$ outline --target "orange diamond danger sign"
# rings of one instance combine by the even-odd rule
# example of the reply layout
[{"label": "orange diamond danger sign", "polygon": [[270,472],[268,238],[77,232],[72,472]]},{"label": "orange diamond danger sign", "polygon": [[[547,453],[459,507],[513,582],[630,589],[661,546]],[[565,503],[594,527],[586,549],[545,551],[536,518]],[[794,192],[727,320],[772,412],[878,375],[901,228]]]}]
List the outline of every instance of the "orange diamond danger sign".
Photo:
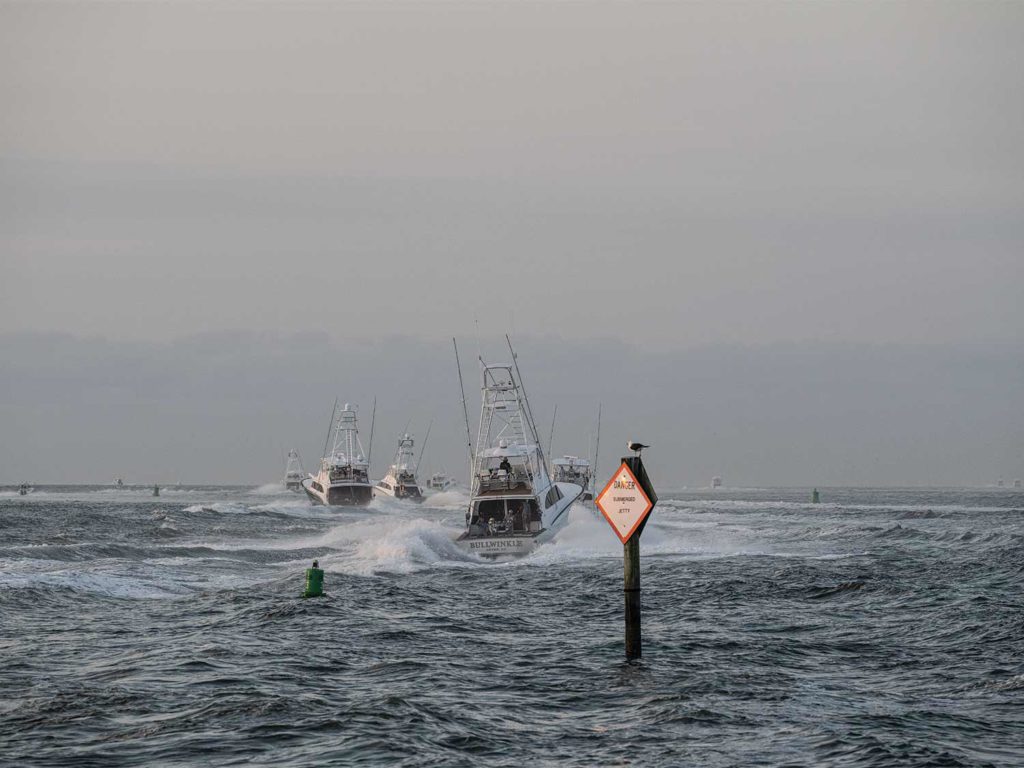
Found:
[{"label": "orange diamond danger sign", "polygon": [[595,500],[596,505],[620,539],[625,544],[647,517],[654,505],[642,488],[634,474],[624,462]]}]

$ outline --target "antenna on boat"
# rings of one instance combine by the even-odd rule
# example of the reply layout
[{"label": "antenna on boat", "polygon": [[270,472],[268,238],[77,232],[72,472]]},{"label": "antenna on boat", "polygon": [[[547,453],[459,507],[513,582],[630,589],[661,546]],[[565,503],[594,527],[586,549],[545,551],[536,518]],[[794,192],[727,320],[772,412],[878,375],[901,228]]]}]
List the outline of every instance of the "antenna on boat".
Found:
[{"label": "antenna on boat", "polygon": [[591,476],[591,481],[592,489],[594,489],[597,476],[597,468],[599,453],[601,417],[602,405],[599,401],[599,408],[597,426],[597,432],[596,443],[593,462]]},{"label": "antenna on boat", "polygon": [[479,327],[479,323],[478,316],[474,314],[474,320],[476,337],[478,349],[478,359],[482,364],[482,347],[480,334]]},{"label": "antenna on boat", "polygon": [[536,430],[536,426],[525,388],[525,384],[518,366],[517,356],[512,346],[508,334],[506,334],[506,340],[512,356],[513,364],[515,368],[519,387],[522,391],[525,410],[534,442],[538,446],[538,451],[542,453],[540,459],[542,466],[545,461],[539,437]]},{"label": "antenna on boat", "polygon": [[550,457],[552,448],[553,441],[553,437],[557,413],[557,402],[554,407],[550,431],[549,435],[548,450],[548,454]]},{"label": "antenna on boat", "polygon": [[428,429],[420,450],[420,454],[417,460],[413,470],[414,475],[418,472],[418,468],[422,460],[430,433],[432,425],[433,420],[428,424]]},{"label": "antenna on boat", "polygon": [[331,432],[334,425],[334,420],[338,403],[338,399],[336,396],[332,410],[332,414],[329,425],[322,454],[322,459],[327,457],[326,456],[327,447],[330,440]]},{"label": "antenna on boat", "polygon": [[369,472],[372,454],[372,450],[375,420],[376,400],[376,396],[373,402],[373,406],[371,418],[371,430],[368,450],[367,453],[367,471]]},{"label": "antenna on boat", "polygon": [[467,446],[470,463],[470,479],[473,475],[473,471],[474,457],[466,401],[460,361],[455,337],[453,337],[453,345],[455,352],[462,399],[467,437]]}]

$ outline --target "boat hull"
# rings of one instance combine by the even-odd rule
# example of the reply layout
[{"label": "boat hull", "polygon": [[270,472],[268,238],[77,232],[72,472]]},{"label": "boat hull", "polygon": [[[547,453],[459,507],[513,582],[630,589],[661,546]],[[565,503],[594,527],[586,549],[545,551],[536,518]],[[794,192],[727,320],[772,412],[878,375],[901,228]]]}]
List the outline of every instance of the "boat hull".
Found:
[{"label": "boat hull", "polygon": [[329,486],[322,491],[314,488],[312,479],[308,478],[302,481],[302,488],[313,503],[325,506],[356,507],[366,506],[373,498],[373,487],[367,484],[348,484]]}]

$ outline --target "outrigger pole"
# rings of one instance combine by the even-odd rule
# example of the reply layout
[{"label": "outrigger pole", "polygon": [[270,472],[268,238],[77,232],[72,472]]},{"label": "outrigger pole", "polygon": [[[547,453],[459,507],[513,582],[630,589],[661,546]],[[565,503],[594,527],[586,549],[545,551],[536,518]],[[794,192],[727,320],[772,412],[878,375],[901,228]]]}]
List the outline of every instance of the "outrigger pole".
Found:
[{"label": "outrigger pole", "polygon": [[331,432],[334,426],[334,419],[338,402],[338,398],[336,397],[332,411],[332,415],[329,424],[329,426],[325,440],[324,448],[322,454],[322,459],[327,457],[326,456],[327,447],[330,440]]},{"label": "outrigger pole", "polygon": [[597,426],[597,433],[595,449],[591,475],[591,488],[592,492],[596,488],[597,468],[598,459],[599,455],[600,435],[601,417],[602,405],[599,401],[599,408]]},{"label": "outrigger pole", "polygon": [[367,458],[367,469],[369,473],[372,454],[372,449],[374,430],[376,403],[376,396],[373,402],[373,406],[371,418],[371,430]]},{"label": "outrigger pole", "polygon": [[455,352],[462,399],[467,437],[467,446],[470,465],[470,480],[472,481],[473,474],[474,458],[466,401],[460,361],[455,337],[453,337],[453,345]]},{"label": "outrigger pole", "polygon": [[518,366],[517,356],[512,346],[508,334],[506,334],[506,339],[512,358],[518,380],[518,386],[522,390],[523,398],[523,402],[533,439],[541,455],[541,464],[545,462],[543,451],[536,429],[536,426],[525,388],[525,384]]},{"label": "outrigger pole", "polygon": [[557,414],[557,402],[554,407],[548,445],[548,454],[550,457],[552,448],[553,441],[553,437],[555,426]]},{"label": "outrigger pole", "polygon": [[413,470],[414,476],[418,471],[418,467],[423,457],[431,429],[433,420],[428,424],[428,429],[422,445],[420,450],[420,454]]}]

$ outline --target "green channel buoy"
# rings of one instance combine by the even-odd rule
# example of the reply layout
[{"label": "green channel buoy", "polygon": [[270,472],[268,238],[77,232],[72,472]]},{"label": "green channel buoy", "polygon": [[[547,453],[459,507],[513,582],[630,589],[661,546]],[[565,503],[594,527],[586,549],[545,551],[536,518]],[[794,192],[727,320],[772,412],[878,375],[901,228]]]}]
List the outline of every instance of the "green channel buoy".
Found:
[{"label": "green channel buoy", "polygon": [[814,487],[812,495],[812,503],[816,504],[820,502],[820,498],[818,489]]},{"label": "green channel buoy", "polygon": [[306,579],[304,592],[302,598],[323,597],[323,587],[324,571],[318,567],[318,561],[314,560],[311,568],[306,569],[305,573]]}]

